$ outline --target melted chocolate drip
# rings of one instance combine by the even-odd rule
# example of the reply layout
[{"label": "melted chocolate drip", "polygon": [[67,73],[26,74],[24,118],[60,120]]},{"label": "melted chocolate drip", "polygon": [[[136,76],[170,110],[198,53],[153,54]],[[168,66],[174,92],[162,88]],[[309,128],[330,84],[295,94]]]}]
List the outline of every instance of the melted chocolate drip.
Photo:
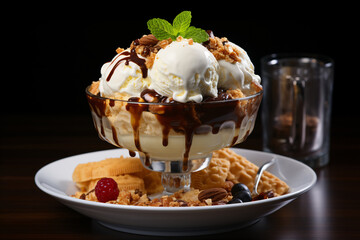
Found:
[{"label": "melted chocolate drip", "polygon": [[[141,116],[143,111],[145,111],[148,107],[147,105],[143,104],[127,104],[125,109],[131,113],[131,124],[133,128],[134,138],[134,142],[137,149],[141,152],[143,152],[140,144],[139,129]],[[139,102],[140,100],[140,98],[134,97],[129,99],[128,100],[129,103],[134,102]]]},{"label": "melted chocolate drip", "polygon": [[[184,134],[185,138],[185,149],[183,157],[183,170],[186,171],[188,167],[189,154],[191,147],[194,134],[207,134],[211,132],[216,135],[225,122],[231,121],[235,123],[235,128],[240,129],[244,117],[248,118],[256,114],[261,101],[262,95],[244,101],[238,100],[229,100],[231,97],[227,94],[225,90],[220,90],[217,98],[205,98],[203,103],[196,103],[192,102],[182,103],[177,102],[171,98],[162,96],[155,91],[147,89],[141,93],[141,98],[135,97],[129,99],[125,109],[131,113],[131,124],[133,129],[134,139],[134,143],[138,151],[143,152],[146,157],[145,165],[150,165],[149,155],[142,150],[140,142],[139,131],[142,112],[147,111],[153,113],[162,126],[162,145],[167,147],[169,134],[171,129],[178,133]],[[107,100],[99,97],[87,95],[90,106],[93,112],[101,119],[105,114]],[[120,146],[117,136],[116,129],[112,126],[113,136],[113,140],[116,145]],[[100,136],[102,139],[107,140],[101,123]],[[235,136],[232,140],[232,146],[238,141],[239,136]],[[110,100],[109,106],[114,106],[114,100]],[[249,130],[245,135],[243,141],[250,134]],[[161,103],[159,104],[143,104],[144,101],[150,103]],[[129,155],[133,156],[134,154],[131,150]],[[228,100],[230,101],[218,101],[220,100]]]},{"label": "melted chocolate drip", "polygon": [[[240,128],[242,121],[246,115],[246,111],[250,111],[249,113],[254,114],[250,109],[243,109],[237,100],[232,101],[222,102],[218,101],[232,99],[225,90],[219,89],[218,97],[214,98],[205,98],[204,102],[214,102],[212,103],[193,103],[195,102],[181,103],[177,102],[171,98],[162,96],[153,90],[147,89],[141,93],[141,99],[150,103],[166,103],[164,104],[155,105],[141,104],[139,101],[140,98],[132,98],[128,101],[133,103],[127,105],[127,110],[132,114],[131,121],[133,127],[135,144],[140,152],[141,150],[139,139],[139,127],[142,111],[148,111],[154,114],[163,127],[162,133],[163,137],[162,142],[163,146],[167,146],[169,133],[171,129],[178,133],[185,134],[185,149],[183,157],[183,170],[186,171],[188,167],[189,154],[191,147],[194,134],[206,134],[210,131],[200,127],[206,125],[210,125],[212,134],[217,134],[224,122],[229,121],[235,122],[235,127]],[[235,136],[232,142],[234,144],[238,141],[238,136]],[[139,102],[138,104],[134,104],[134,102]]]},{"label": "melted chocolate drip", "polygon": [[138,57],[137,53],[136,53],[135,49],[131,49],[130,52],[125,51],[119,54],[119,56],[123,56],[122,55],[127,56],[129,57],[124,57],[124,58],[117,62],[111,70],[109,74],[106,79],[106,81],[110,81],[111,78],[113,74],[116,69],[120,64],[123,61],[125,61],[125,65],[129,65],[130,60],[132,62],[133,62],[139,66],[142,72],[142,77],[145,78],[147,77],[148,70],[145,64],[146,60]]}]

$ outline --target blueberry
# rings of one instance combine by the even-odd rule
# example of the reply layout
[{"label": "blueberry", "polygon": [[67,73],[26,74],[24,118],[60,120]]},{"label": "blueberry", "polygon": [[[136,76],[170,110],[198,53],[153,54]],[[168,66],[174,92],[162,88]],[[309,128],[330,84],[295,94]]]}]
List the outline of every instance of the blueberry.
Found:
[{"label": "blueberry", "polygon": [[235,196],[238,192],[245,191],[249,191],[248,187],[244,184],[240,183],[235,183],[237,184],[234,184],[231,190],[232,195]]},{"label": "blueberry", "polygon": [[250,191],[242,191],[238,193],[234,196],[232,197],[240,199],[243,202],[248,202],[252,201],[252,199]]},{"label": "blueberry", "polygon": [[237,198],[234,198],[232,199],[228,202],[226,203],[228,204],[243,203],[243,201]]},{"label": "blueberry", "polygon": [[234,198],[238,198],[239,199],[243,202],[247,202],[252,201],[251,193],[247,186],[243,184],[239,183],[237,183],[232,187],[231,192]]}]

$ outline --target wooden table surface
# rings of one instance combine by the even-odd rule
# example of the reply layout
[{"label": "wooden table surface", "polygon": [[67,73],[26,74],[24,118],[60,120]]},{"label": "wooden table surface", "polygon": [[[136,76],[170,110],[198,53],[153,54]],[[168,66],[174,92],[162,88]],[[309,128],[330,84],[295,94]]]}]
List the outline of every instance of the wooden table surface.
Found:
[{"label": "wooden table surface", "polygon": [[[21,115],[14,115],[2,116],[1,123],[0,194],[0,239],[168,239],[168,237],[157,237],[136,235],[114,231],[101,226],[95,221],[78,213],[63,205],[37,188],[34,182],[34,175],[42,166],[64,157],[82,153],[113,148],[110,144],[101,141],[95,132],[89,115],[83,115],[45,115],[41,116]],[[266,217],[259,222],[249,227],[236,231],[220,234],[194,237],[190,239],[327,239],[360,239],[360,137],[359,117],[348,117],[338,118],[334,117],[332,121],[330,165],[316,170],[318,181],[313,189],[276,212]],[[258,122],[257,128],[244,144],[238,147],[261,150],[261,129]],[[172,237],[172,239],[184,239],[184,237]]]}]

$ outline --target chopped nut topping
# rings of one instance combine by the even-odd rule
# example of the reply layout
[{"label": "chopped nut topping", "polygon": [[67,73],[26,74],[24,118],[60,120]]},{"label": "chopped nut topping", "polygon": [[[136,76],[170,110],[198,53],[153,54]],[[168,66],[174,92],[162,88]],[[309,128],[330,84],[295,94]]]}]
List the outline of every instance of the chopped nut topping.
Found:
[{"label": "chopped nut topping", "polygon": [[169,38],[168,39],[160,41],[161,42],[158,42],[157,46],[161,47],[159,48],[164,48],[172,42],[172,40],[173,39]]},{"label": "chopped nut topping", "polygon": [[153,63],[154,63],[156,54],[152,52],[151,52],[149,56],[147,58],[145,64],[148,69],[152,67]]},{"label": "chopped nut topping", "polygon": [[231,45],[226,37],[221,38],[217,37],[211,37],[208,42],[205,43],[204,46],[207,47],[210,52],[214,55],[217,60],[221,60],[223,59],[231,63],[240,62],[242,61],[239,57],[240,53],[241,53],[239,49],[235,48]]},{"label": "chopped nut topping", "polygon": [[208,199],[209,199],[215,202],[224,199],[228,195],[227,191],[223,188],[208,188],[210,189],[206,189],[199,193],[198,198],[200,201],[204,201],[208,203]]},{"label": "chopped nut topping", "polygon": [[[164,48],[172,42],[171,38],[165,40],[159,41],[151,34],[147,35],[145,35],[139,39],[134,40],[131,44],[130,47],[131,49],[135,49],[136,53],[146,58],[146,60],[145,64],[148,69],[151,68],[154,62],[156,54],[157,54],[160,49]],[[118,48],[117,52],[119,53],[124,50]]]},{"label": "chopped nut topping", "polygon": [[150,34],[149,35],[145,35],[139,39],[139,42],[141,45],[152,46],[156,45],[159,41],[154,35]]},{"label": "chopped nut topping", "polygon": [[124,49],[119,47],[116,49],[116,51],[118,54],[124,51]]},{"label": "chopped nut topping", "polygon": [[89,92],[95,95],[99,94],[100,93],[99,89],[100,81],[96,81],[96,82],[94,81],[89,88]]}]

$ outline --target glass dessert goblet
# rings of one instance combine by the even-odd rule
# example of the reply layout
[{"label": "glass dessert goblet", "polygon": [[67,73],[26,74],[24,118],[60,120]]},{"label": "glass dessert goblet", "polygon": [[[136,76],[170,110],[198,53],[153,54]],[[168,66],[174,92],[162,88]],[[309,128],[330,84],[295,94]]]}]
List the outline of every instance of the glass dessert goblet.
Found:
[{"label": "glass dessert goblet", "polygon": [[191,172],[199,171],[208,166],[213,151],[243,142],[252,131],[254,126],[257,114],[262,97],[262,91],[247,97],[236,99],[219,100],[216,98],[197,103],[192,102],[182,103],[172,101],[167,98],[158,99],[159,95],[150,92],[142,98],[131,98],[127,101],[102,97],[91,93],[88,86],[86,90],[87,99],[90,106],[94,124],[100,138],[118,147],[128,149],[131,156],[135,156],[135,152],[139,153],[140,158],[145,168],[162,173],[162,183],[165,191],[161,194],[170,194],[182,189],[186,190],[190,189],[191,181]]}]

